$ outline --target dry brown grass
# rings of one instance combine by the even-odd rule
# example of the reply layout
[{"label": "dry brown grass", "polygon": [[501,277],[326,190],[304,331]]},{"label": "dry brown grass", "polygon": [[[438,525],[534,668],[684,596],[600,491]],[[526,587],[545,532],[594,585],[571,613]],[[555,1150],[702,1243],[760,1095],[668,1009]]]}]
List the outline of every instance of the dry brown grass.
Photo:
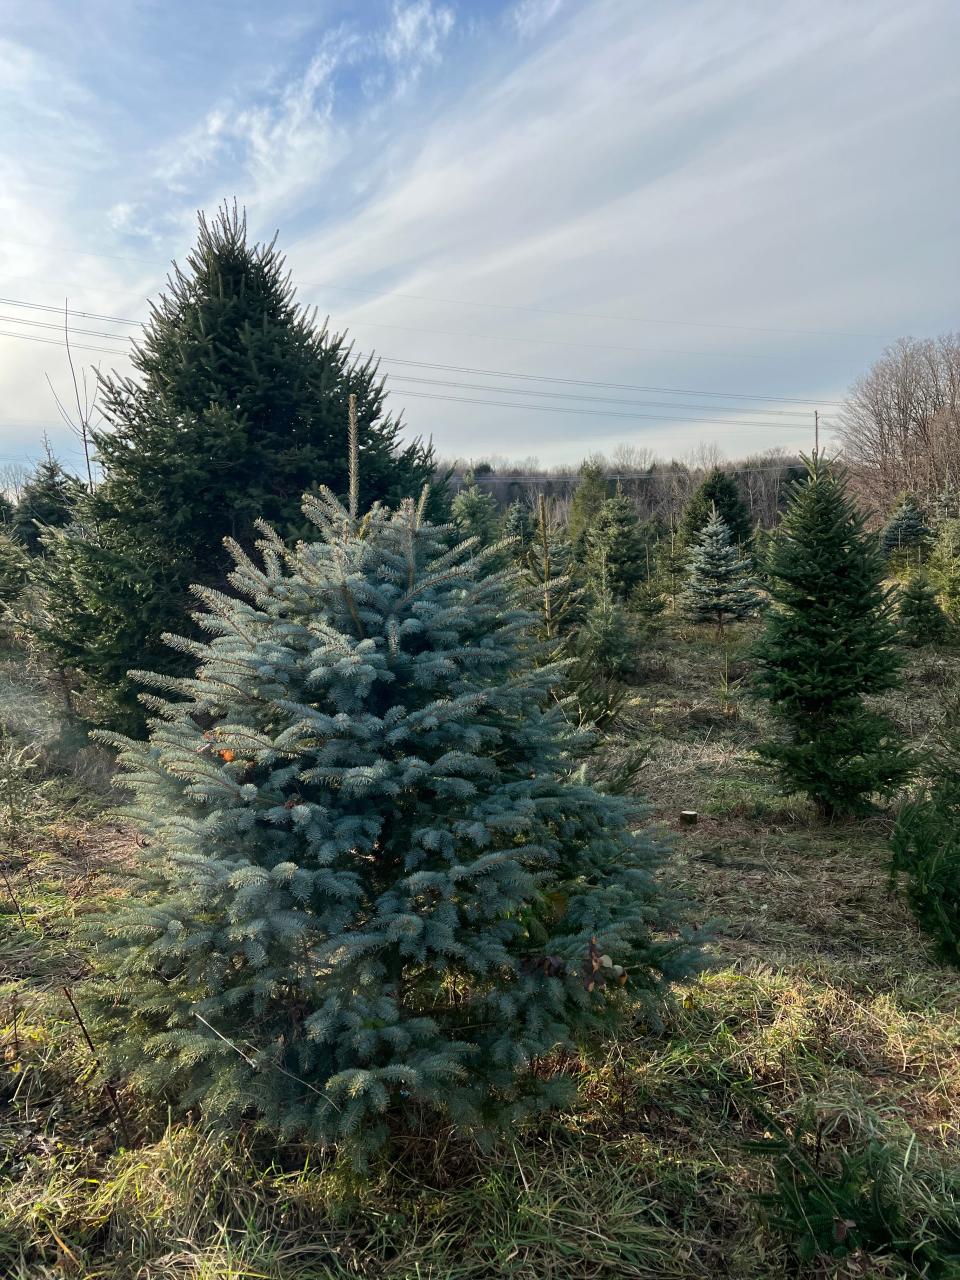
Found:
[{"label": "dry brown grass", "polygon": [[[578,1106],[483,1157],[462,1140],[424,1128],[367,1180],[301,1149],[279,1151],[245,1136],[219,1140],[145,1112],[133,1114],[141,1138],[134,1150],[119,1151],[111,1110],[90,1076],[88,1056],[56,990],[83,963],[72,944],[71,919],[108,891],[133,852],[133,836],[115,823],[78,819],[52,824],[7,864],[29,924],[24,932],[7,909],[0,955],[7,1076],[6,1152],[0,1159],[0,1274],[21,1278],[73,1276],[85,1280],[332,1280],[378,1275],[394,1280],[616,1280],[626,1276],[679,1280],[949,1276],[880,1244],[833,1259],[799,1260],[796,1235],[774,1228],[755,1196],[773,1185],[773,1157],[756,1148],[770,1120],[788,1129],[810,1108],[825,1171],[874,1142],[896,1159],[898,1201],[915,1239],[955,1216],[960,1232],[960,975],[933,962],[911,916],[888,886],[889,812],[862,822],[823,826],[801,798],[780,796],[751,754],[764,728],[760,713],[723,682],[723,652],[697,632],[674,629],[652,653],[621,733],[624,745],[650,740],[642,787],[676,846],[668,873],[694,894],[701,918],[715,920],[712,968],[679,996],[662,1030],[640,1024],[620,1043],[563,1064],[581,1082]],[[905,730],[921,743],[937,728],[945,692],[960,673],[958,656],[921,654],[911,662],[905,690],[887,701]],[[17,1061],[11,1061],[10,996],[20,1008]],[[686,807],[701,814],[693,828],[677,821]]]}]

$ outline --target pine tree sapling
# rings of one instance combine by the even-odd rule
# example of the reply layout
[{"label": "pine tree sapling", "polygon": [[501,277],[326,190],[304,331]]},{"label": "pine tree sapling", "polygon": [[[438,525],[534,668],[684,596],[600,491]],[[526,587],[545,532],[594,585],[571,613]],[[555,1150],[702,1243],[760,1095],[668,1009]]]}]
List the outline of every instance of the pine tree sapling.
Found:
[{"label": "pine tree sapling", "polygon": [[893,565],[899,566],[919,564],[932,538],[922,513],[912,498],[908,496],[902,499],[881,532],[880,539],[882,552]]},{"label": "pine tree sapling", "polygon": [[786,789],[806,792],[822,814],[831,815],[864,811],[871,795],[890,795],[908,773],[908,762],[895,727],[863,699],[896,686],[900,658],[891,592],[884,587],[884,562],[876,537],[869,533],[847,490],[845,476],[821,460],[813,459],[806,481],[796,486],[770,555],[770,592],[774,607],[767,612],[764,633],[755,650],[754,693],[768,702],[772,716],[785,728],[784,738],[762,744],[760,755],[777,768]]},{"label": "pine tree sapling", "polygon": [[550,1104],[563,1084],[532,1065],[554,1049],[621,1026],[638,999],[656,1002],[667,980],[689,972],[695,954],[677,927],[677,906],[654,877],[662,851],[638,826],[636,801],[597,792],[570,772],[584,740],[549,693],[559,672],[527,661],[536,617],[515,605],[516,571],[490,571],[487,554],[450,546],[451,530],[425,521],[422,503],[372,509],[357,525],[328,490],[305,498],[304,510],[321,535],[292,549],[264,525],[261,566],[234,545],[233,594],[200,588],[206,642],[176,642],[199,665],[194,678],[140,677],[154,688],[150,741],[115,740],[137,797],[136,818],[145,838],[136,891],[97,924],[102,996],[92,1002],[109,1067],[222,1125],[253,1115],[276,1133],[343,1145],[361,1160],[398,1129],[430,1116],[484,1131]]},{"label": "pine tree sapling", "polygon": [[12,517],[10,531],[23,545],[31,556],[40,554],[43,548],[42,539],[45,530],[65,528],[73,519],[76,508],[85,491],[81,482],[64,471],[60,463],[48,452],[46,458],[38,464],[33,474],[24,485]]},{"label": "pine tree sapling", "polygon": [[722,637],[725,625],[748,618],[760,610],[763,602],[751,573],[751,565],[731,543],[729,529],[714,505],[709,521],[698,536],[697,544],[690,558],[687,581],[680,602],[688,617],[697,622],[711,622],[716,626],[718,637]]},{"label": "pine tree sapling", "polygon": [[752,527],[749,511],[741,496],[735,480],[728,473],[715,468],[706,478],[693,495],[684,512],[680,528],[684,542],[692,543],[709,522],[715,507],[728,529],[732,541],[736,544],[746,544],[750,538]]},{"label": "pine tree sapling", "polygon": [[960,518],[946,518],[939,525],[937,535],[929,560],[928,568],[931,584],[935,590],[940,603],[951,622],[960,624]]},{"label": "pine tree sapling", "polygon": [[899,600],[899,619],[902,636],[906,643],[915,647],[946,644],[951,638],[951,624],[940,606],[926,573],[919,571],[913,575],[901,592]]},{"label": "pine tree sapling", "polygon": [[600,563],[602,559],[608,589],[617,601],[627,600],[647,576],[649,560],[648,549],[634,503],[623,494],[619,493],[601,504],[586,535],[585,567],[588,583],[600,573]]},{"label": "pine tree sapling", "polygon": [[935,757],[936,769],[931,783],[901,807],[892,838],[894,877],[905,880],[906,896],[922,929],[934,939],[940,957],[960,968],[960,736],[955,727],[946,737]]},{"label": "pine tree sapling", "polygon": [[500,538],[500,516],[497,502],[491,493],[479,487],[472,472],[468,472],[465,478],[466,486],[457,493],[451,505],[451,512],[458,536],[463,539],[476,538],[480,547],[488,547]]},{"label": "pine tree sapling", "polygon": [[586,559],[588,548],[587,539],[594,522],[608,495],[608,484],[606,476],[606,469],[601,460],[587,460],[580,466],[578,483],[571,502],[567,533],[576,561],[582,563]]},{"label": "pine tree sapling", "polygon": [[525,562],[534,535],[536,522],[532,511],[527,505],[519,500],[515,500],[508,507],[501,522],[500,537],[512,541],[511,553],[515,561],[521,564]]}]

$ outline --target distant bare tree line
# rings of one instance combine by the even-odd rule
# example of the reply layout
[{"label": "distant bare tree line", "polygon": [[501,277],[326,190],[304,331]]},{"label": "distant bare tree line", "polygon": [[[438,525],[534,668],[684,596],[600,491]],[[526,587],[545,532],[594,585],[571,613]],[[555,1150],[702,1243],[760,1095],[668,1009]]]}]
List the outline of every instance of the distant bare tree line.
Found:
[{"label": "distant bare tree line", "polygon": [[[624,443],[616,446],[608,456],[596,452],[583,461],[601,467],[609,479],[611,492],[618,488],[634,501],[640,520],[655,520],[665,528],[675,528],[693,493],[711,470],[722,469],[735,478],[755,524],[768,528],[775,523],[791,482],[804,472],[800,457],[778,447],[728,463],[715,445],[702,445],[684,460],[660,460],[647,448]],[[549,500],[556,519],[563,520],[579,480],[580,463],[544,466],[534,457],[515,462],[494,456],[474,459],[457,458],[440,461],[438,472],[450,471],[452,488],[463,486],[469,474],[505,508],[516,500],[533,507],[541,493]]]}]

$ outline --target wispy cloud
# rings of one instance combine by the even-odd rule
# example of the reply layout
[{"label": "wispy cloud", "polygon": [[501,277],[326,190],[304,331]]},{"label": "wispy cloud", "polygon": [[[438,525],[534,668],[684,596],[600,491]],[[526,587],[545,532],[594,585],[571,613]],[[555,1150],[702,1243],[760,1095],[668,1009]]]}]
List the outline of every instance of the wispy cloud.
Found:
[{"label": "wispy cloud", "polygon": [[[617,383],[835,399],[887,338],[954,324],[952,286],[959,265],[953,223],[960,181],[947,163],[959,98],[951,52],[960,33],[960,10],[949,0],[845,6],[814,0],[802,7],[626,0],[383,0],[348,11],[338,0],[276,0],[268,22],[259,0],[235,0],[236,21],[227,26],[178,0],[169,7],[132,6],[116,31],[106,22],[80,34],[92,46],[75,58],[50,21],[33,37],[25,16],[0,52],[0,108],[8,124],[0,141],[0,265],[13,295],[118,315],[141,314],[171,255],[182,256],[193,236],[195,210],[237,194],[259,235],[279,228],[303,296],[351,327],[360,348],[410,360]],[[716,411],[716,426],[671,426],[639,416],[607,419],[586,403],[565,415],[418,398],[414,395],[497,396],[396,380],[394,396],[414,427],[433,433],[442,449],[571,457],[618,437],[681,453],[699,438],[719,440],[727,451],[806,440],[781,430],[723,425],[757,418]],[[0,391],[21,416],[36,417],[50,408],[41,372],[61,359],[57,349],[3,339]],[[110,77],[94,74],[93,46],[109,37]],[[470,377],[419,370],[423,376],[469,383]],[[891,98],[891,82],[910,90]]]},{"label": "wispy cloud", "polygon": [[414,0],[410,4],[395,0],[392,15],[392,22],[383,37],[383,48],[389,60],[399,68],[399,86],[405,89],[415,84],[425,66],[438,63],[443,46],[454,26],[454,11],[445,5],[435,5],[429,0]]},{"label": "wispy cloud", "polygon": [[509,22],[520,35],[528,37],[537,33],[554,19],[563,6],[565,0],[521,0],[509,12]]}]

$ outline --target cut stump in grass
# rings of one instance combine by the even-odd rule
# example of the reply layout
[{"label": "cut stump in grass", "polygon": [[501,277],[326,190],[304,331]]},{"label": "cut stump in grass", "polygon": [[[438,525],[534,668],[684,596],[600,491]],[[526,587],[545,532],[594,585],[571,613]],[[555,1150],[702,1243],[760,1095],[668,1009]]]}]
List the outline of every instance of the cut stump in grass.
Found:
[{"label": "cut stump in grass", "polygon": [[679,815],[680,821],[683,825],[693,826],[697,824],[699,815],[697,811],[693,810],[682,810]]}]

